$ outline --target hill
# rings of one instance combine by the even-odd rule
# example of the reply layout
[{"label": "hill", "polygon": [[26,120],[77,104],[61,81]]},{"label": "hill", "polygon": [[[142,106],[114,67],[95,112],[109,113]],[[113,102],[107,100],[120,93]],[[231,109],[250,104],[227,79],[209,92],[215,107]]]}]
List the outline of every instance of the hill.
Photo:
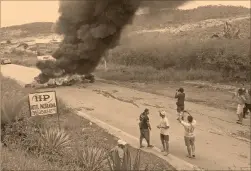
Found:
[{"label": "hill", "polygon": [[[208,6],[200,7],[195,9],[185,10],[160,8],[162,6],[155,2],[155,8],[151,8],[150,12],[148,14],[140,15],[135,16],[133,24],[127,27],[125,31],[131,31],[149,29],[153,29],[167,27],[174,27],[179,25],[197,22],[209,19],[217,19],[233,17],[241,16],[250,14],[250,9],[242,7],[228,6]],[[11,38],[9,37],[16,38],[31,36],[35,36],[39,34],[51,34],[52,30],[53,22],[37,22],[33,23],[0,28],[0,33],[2,41]]]},{"label": "hill", "polygon": [[[241,7],[223,6],[207,6],[189,10],[176,10],[164,9],[156,11],[151,10],[150,14],[140,15],[135,17],[132,25],[125,28],[121,41],[121,45],[111,50],[108,56],[108,60],[110,67],[107,78],[143,81],[159,81],[182,80],[198,80],[221,81],[245,80],[250,81],[251,67],[249,63],[250,59],[250,9]],[[0,30],[8,35],[14,31],[24,31],[18,36],[37,36],[40,34],[52,34],[52,23],[32,23],[24,25],[8,27]],[[231,34],[239,29],[240,33],[238,38],[226,38],[226,22],[230,23],[232,29]],[[216,39],[212,38],[213,34],[221,35]]]},{"label": "hill", "polygon": [[51,22],[35,22],[33,23],[25,24],[21,25],[17,25],[8,27],[4,27],[0,28],[0,33],[2,41],[3,40],[17,38],[32,36],[42,35],[47,34],[47,35],[53,33],[52,30],[53,23]]}]

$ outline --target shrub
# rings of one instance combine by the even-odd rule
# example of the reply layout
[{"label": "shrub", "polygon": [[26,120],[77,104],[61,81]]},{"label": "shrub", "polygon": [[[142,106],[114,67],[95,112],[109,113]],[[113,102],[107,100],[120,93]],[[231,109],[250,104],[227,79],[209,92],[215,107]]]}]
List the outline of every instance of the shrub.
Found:
[{"label": "shrub", "polygon": [[244,76],[248,80],[250,80],[250,76],[249,78],[251,67],[249,62],[250,56],[250,42],[248,39],[234,40],[201,40],[191,39],[183,38],[185,39],[173,40],[163,40],[161,39],[158,43],[152,44],[152,42],[143,42],[145,43],[135,41],[130,45],[119,47],[113,50],[110,54],[109,59],[112,63],[119,64],[127,66],[134,66],[153,67],[154,69],[162,71],[162,70],[173,69],[176,71],[185,70],[183,71],[197,70],[201,70],[219,72],[224,79],[233,79],[236,75],[240,75]]},{"label": "shrub", "polygon": [[77,149],[77,158],[76,162],[78,166],[86,171],[98,171],[105,170],[106,164],[106,162],[107,154],[105,150],[100,148],[88,146],[85,147],[85,148],[81,150]]},{"label": "shrub", "polygon": [[65,131],[55,128],[45,128],[41,130],[40,129],[39,146],[41,152],[49,154],[59,154],[64,150],[70,147],[70,145],[71,141],[69,136]]},{"label": "shrub", "polygon": [[136,170],[140,170],[140,150],[138,150],[133,163],[131,158],[130,151],[126,148],[123,159],[122,164],[119,157],[118,151],[116,151],[114,157],[111,153],[108,159],[108,163],[109,165],[110,171],[123,171]]}]

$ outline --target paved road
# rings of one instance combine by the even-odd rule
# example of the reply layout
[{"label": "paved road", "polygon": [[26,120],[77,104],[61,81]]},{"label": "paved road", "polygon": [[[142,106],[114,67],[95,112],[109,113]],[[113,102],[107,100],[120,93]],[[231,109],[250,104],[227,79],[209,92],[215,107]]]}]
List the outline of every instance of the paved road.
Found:
[{"label": "paved road", "polygon": [[[235,124],[236,118],[235,114],[228,111],[218,109],[188,102],[187,101],[186,105],[196,119],[198,123],[196,131],[196,143],[197,159],[190,159],[186,158],[186,151],[183,140],[183,129],[176,120],[175,104],[175,100],[167,97],[142,92],[126,88],[99,82],[93,84],[88,84],[84,87],[79,88],[73,87],[62,87],[56,89],[58,96],[63,98],[67,104],[74,108],[78,108],[95,117],[134,136],[139,136],[137,120],[139,115],[145,107],[149,108],[151,112],[150,117],[153,129],[151,133],[152,143],[160,148],[159,135],[159,131],[155,128],[158,123],[159,119],[157,111],[162,108],[167,111],[171,126],[170,129],[170,153],[176,156],[191,163],[210,170],[227,170],[230,168],[236,170],[243,168],[250,168],[250,143],[239,139],[232,134],[241,131],[249,131],[250,119],[245,120],[246,127]],[[39,72],[38,70],[14,65],[6,65],[1,68],[2,74],[21,81],[25,83],[30,83]]]}]

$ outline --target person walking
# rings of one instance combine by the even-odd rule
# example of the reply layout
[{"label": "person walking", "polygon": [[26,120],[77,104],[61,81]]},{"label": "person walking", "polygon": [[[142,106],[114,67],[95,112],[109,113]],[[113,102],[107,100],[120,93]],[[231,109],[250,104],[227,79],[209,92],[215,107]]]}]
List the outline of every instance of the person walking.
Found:
[{"label": "person walking", "polygon": [[246,116],[248,113],[248,111],[251,112],[251,88],[249,88],[245,93],[245,101],[246,99],[245,104],[243,111],[243,118],[246,118]]},{"label": "person walking", "polygon": [[170,126],[169,123],[169,122],[166,116],[166,112],[164,111],[160,111],[159,114],[161,118],[160,120],[160,124],[156,127],[160,129],[160,138],[163,148],[162,152],[166,152],[165,153],[164,155],[168,155],[169,153],[169,131],[168,131]]},{"label": "person walking", "polygon": [[196,123],[196,119],[195,121],[194,119],[190,114],[187,118],[187,122],[183,121],[184,120],[179,119],[180,123],[184,126],[185,132],[184,138],[185,144],[186,145],[188,154],[187,157],[192,158],[192,157],[195,158],[195,136],[194,132]]},{"label": "person walking", "polygon": [[176,92],[175,97],[177,100],[176,104],[177,106],[177,110],[178,116],[177,120],[181,119],[184,120],[184,116],[185,104],[184,106],[185,96],[184,90],[183,88],[179,88]]},{"label": "person walking", "polygon": [[149,116],[149,109],[145,109],[143,113],[140,116],[139,120],[140,120],[139,124],[140,132],[140,148],[141,148],[145,147],[142,144],[144,138],[147,142],[147,147],[153,147],[150,143],[150,136],[151,126],[150,124],[148,114]]}]

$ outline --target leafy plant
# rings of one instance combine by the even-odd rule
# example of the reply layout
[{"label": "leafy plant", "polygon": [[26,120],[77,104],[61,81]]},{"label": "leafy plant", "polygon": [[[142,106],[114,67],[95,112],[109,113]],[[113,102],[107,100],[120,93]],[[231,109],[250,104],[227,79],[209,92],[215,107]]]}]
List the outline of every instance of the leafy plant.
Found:
[{"label": "leafy plant", "polygon": [[138,150],[134,159],[134,161],[132,164],[132,160],[130,152],[128,148],[127,147],[124,153],[123,161],[120,160],[119,156],[118,151],[114,151],[114,153],[109,155],[108,162],[110,170],[111,171],[123,171],[136,170],[134,171],[140,170],[140,150]]},{"label": "leafy plant", "polygon": [[82,150],[78,150],[77,153],[77,161],[78,165],[86,171],[99,171],[104,170],[105,166],[106,166],[106,162],[107,154],[105,151],[105,150],[95,147],[86,147]]},{"label": "leafy plant", "polygon": [[71,141],[69,135],[64,131],[57,128],[47,128],[41,133],[40,131],[39,146],[41,151],[47,153],[54,154],[62,152],[65,149],[70,148],[70,145]]}]

